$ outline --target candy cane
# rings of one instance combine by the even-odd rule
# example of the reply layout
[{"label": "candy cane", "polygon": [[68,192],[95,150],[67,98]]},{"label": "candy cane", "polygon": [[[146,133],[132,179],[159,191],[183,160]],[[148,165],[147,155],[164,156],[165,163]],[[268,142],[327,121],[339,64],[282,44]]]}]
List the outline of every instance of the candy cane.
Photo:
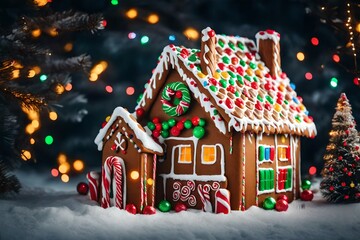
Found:
[{"label": "candy cane", "polygon": [[88,180],[89,184],[89,194],[90,200],[97,201],[98,199],[98,189],[99,185],[100,173],[94,171],[90,171],[86,176]]},{"label": "candy cane", "polygon": [[215,213],[222,213],[227,214],[231,212],[230,199],[230,193],[227,189],[221,188],[217,190],[215,194]]},{"label": "candy cane", "polygon": [[203,188],[201,184],[199,184],[198,187],[198,192],[202,203],[202,207],[203,211],[208,212],[212,212],[212,205],[211,205],[209,192],[210,190],[209,186],[207,186],[207,183]]},{"label": "candy cane", "polygon": [[114,175],[116,187],[115,200],[115,206],[119,208],[123,208],[123,198],[122,189],[123,167],[121,162],[119,161],[122,159],[115,157],[108,157],[105,162],[103,166],[102,173],[102,196],[101,205],[104,209],[110,207],[110,193],[111,169],[114,168]]}]

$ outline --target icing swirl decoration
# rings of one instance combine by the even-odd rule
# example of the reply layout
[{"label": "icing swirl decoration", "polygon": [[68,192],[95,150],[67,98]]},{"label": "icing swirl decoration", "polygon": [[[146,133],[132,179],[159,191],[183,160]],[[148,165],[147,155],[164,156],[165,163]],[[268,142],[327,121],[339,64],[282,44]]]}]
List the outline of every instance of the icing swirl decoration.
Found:
[{"label": "icing swirl decoration", "polygon": [[191,99],[188,87],[183,83],[179,82],[174,82],[166,85],[162,92],[161,99],[162,104],[162,108],[167,115],[172,116],[180,116],[184,114],[188,109],[189,108]]}]

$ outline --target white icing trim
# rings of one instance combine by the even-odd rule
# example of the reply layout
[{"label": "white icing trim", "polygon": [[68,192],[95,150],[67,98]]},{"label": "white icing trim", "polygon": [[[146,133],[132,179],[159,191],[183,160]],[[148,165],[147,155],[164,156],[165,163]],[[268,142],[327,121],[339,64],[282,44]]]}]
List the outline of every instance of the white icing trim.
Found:
[{"label": "white icing trim", "polygon": [[208,32],[212,30],[210,27],[208,27],[206,28],[201,31],[202,35],[201,41],[205,42],[205,41],[209,40],[210,36],[209,38]]},{"label": "white icing trim", "polygon": [[[181,144],[183,145],[177,145],[173,147],[172,153],[172,157],[173,159],[175,154],[176,148],[178,151],[178,161],[176,161],[180,164],[192,164],[193,160],[194,159],[190,159],[189,163],[188,161],[181,161],[181,149],[184,148],[190,148],[190,152],[192,149],[191,150],[191,145]],[[172,162],[174,162],[174,161],[172,158]],[[191,156],[191,152],[190,153]],[[188,155],[187,153],[186,155]]]},{"label": "white icing trim", "polygon": [[107,131],[111,126],[113,124],[117,117],[121,117],[128,124],[130,128],[134,131],[135,137],[141,141],[144,147],[155,152],[162,153],[163,153],[163,151],[162,147],[155,142],[148,134],[138,127],[141,126],[129,116],[132,115],[125,109],[121,107],[118,107],[114,109],[114,110],[109,121],[107,123],[103,128],[99,130],[99,132],[94,141],[97,146],[98,146],[98,150],[101,151],[103,147],[103,143],[105,135]]}]

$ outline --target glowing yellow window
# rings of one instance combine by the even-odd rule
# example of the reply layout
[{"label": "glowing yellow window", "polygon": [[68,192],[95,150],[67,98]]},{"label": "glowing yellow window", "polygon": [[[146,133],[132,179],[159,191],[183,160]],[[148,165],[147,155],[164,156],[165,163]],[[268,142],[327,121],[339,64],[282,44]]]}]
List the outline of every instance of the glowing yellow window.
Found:
[{"label": "glowing yellow window", "polygon": [[214,164],[216,160],[216,146],[210,145],[203,145],[202,148],[202,164]]},{"label": "glowing yellow window", "polygon": [[179,149],[179,157],[178,162],[181,163],[191,163],[192,161],[192,153],[191,146],[189,145],[183,145],[185,146],[180,146]]}]

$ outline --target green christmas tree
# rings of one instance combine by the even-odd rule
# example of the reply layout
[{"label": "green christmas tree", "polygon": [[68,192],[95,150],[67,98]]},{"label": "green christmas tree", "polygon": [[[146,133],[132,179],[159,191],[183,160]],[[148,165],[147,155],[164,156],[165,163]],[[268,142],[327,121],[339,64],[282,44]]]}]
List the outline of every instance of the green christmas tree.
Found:
[{"label": "green christmas tree", "polygon": [[332,120],[332,128],[329,134],[330,138],[326,150],[324,157],[325,162],[322,172],[323,179],[320,186],[321,191],[324,197],[330,202],[360,202],[360,170],[359,137],[356,128],[356,123],[352,114],[352,108],[345,94],[343,92],[338,101],[335,113]]}]

